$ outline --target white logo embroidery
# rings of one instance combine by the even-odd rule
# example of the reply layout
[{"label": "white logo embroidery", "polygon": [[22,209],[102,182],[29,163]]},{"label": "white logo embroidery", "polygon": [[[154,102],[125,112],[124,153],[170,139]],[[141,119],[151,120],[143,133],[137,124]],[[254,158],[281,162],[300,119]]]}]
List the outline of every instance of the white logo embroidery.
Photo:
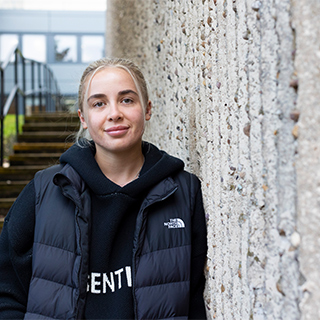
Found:
[{"label": "white logo embroidery", "polygon": [[183,220],[179,218],[173,218],[172,220],[171,218],[169,222],[164,222],[164,226],[168,227],[168,229],[173,228],[185,228],[185,224]]}]

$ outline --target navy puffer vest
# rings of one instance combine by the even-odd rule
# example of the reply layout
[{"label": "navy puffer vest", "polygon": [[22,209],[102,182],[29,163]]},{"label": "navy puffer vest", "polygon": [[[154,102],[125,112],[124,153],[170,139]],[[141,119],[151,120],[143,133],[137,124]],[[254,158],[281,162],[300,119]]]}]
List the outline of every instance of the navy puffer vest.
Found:
[{"label": "navy puffer vest", "polygon": [[62,167],[56,166],[37,173],[34,180],[36,195],[36,218],[32,266],[33,272],[29,289],[26,319],[80,319],[83,313],[85,302],[88,273],[90,209],[91,205],[89,193],[80,177],[70,166],[66,165],[55,177],[54,182],[60,185],[54,185],[52,177]]},{"label": "navy puffer vest", "polygon": [[[29,292],[26,319],[82,319],[84,312],[88,274],[91,204],[89,191],[80,177],[70,165],[52,167],[36,174],[35,178],[36,204],[36,220],[33,253],[33,272]],[[133,291],[136,319],[187,319],[189,307],[191,244],[191,219],[195,196],[200,186],[198,179],[190,174],[182,171],[173,178],[167,178],[155,186],[144,200],[137,218],[134,240],[133,265]]]}]

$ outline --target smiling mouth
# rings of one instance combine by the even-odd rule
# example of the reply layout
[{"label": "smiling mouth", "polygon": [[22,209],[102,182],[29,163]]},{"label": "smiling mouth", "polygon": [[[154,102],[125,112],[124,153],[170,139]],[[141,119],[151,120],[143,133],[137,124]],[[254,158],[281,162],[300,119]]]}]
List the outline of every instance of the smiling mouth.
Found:
[{"label": "smiling mouth", "polygon": [[118,136],[123,134],[127,132],[129,128],[130,127],[124,126],[114,126],[116,127],[112,127],[105,130],[105,132],[112,136]]},{"label": "smiling mouth", "polygon": [[107,132],[112,132],[117,131],[126,130],[129,128],[126,126],[114,126],[116,127],[112,127],[105,130]]}]

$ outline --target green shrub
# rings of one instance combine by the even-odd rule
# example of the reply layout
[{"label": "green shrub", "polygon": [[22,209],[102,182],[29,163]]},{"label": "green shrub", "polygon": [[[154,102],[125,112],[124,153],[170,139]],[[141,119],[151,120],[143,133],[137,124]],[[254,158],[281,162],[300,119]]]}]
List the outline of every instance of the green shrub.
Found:
[{"label": "green shrub", "polygon": [[[8,158],[11,153],[12,153],[13,145],[15,143],[16,139],[16,128],[15,115],[10,114],[5,117],[4,122],[4,158]],[[23,122],[23,115],[19,115],[19,131],[21,134]]]}]

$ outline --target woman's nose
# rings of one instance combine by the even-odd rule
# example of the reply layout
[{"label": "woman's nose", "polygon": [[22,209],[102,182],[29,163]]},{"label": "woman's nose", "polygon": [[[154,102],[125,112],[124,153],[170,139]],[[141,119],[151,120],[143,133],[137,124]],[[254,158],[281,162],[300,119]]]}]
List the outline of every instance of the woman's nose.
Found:
[{"label": "woman's nose", "polygon": [[117,103],[111,103],[109,104],[108,113],[108,120],[111,121],[117,121],[123,118],[122,112],[121,111]]}]

